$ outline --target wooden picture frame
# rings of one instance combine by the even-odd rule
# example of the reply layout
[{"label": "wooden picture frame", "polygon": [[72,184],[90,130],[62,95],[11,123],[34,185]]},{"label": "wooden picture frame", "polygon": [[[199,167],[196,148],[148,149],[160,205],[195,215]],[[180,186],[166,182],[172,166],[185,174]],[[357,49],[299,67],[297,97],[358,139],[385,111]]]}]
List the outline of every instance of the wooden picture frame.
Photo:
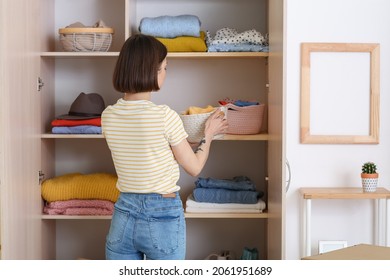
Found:
[{"label": "wooden picture frame", "polygon": [[[379,84],[379,44],[373,43],[301,43],[301,96],[300,135],[300,142],[306,144],[306,143],[319,144],[379,144],[379,110],[380,106],[379,95],[380,91]],[[367,100],[367,106],[363,111],[366,110],[368,117],[358,115],[363,119],[366,126],[363,131],[348,133],[333,133],[333,131],[323,133],[314,132],[311,126],[314,119],[311,119],[311,99],[319,93],[312,90],[315,81],[324,79],[323,73],[321,78],[314,81],[311,80],[312,64],[312,54],[323,53],[326,55],[332,55],[343,58],[349,55],[356,55],[358,59],[353,58],[352,62],[359,61],[360,55],[363,55],[364,59],[363,67],[353,67],[351,72],[356,71],[363,71],[368,85],[364,84],[358,89],[364,92],[358,95]],[[341,113],[347,115],[352,113],[357,115],[361,113],[354,107],[354,97],[352,92],[347,93],[352,94],[352,98],[348,97],[348,104],[336,104],[345,110]],[[319,118],[317,115],[315,120],[321,119],[323,123],[330,115],[321,115]],[[332,114],[332,108],[324,109],[314,111],[328,112],[326,114]],[[320,98],[330,102],[338,102],[340,101],[326,100],[326,94],[322,94]],[[355,84],[360,82],[360,79],[355,79],[350,84],[352,88]],[[348,126],[344,125],[344,127],[340,127],[334,130],[339,132]],[[327,73],[331,75],[332,69],[326,69]],[[329,125],[322,125],[322,127],[332,127],[333,123]],[[362,106],[366,106],[364,102],[356,103]],[[338,96],[341,96],[349,90],[345,90]],[[360,123],[354,125],[359,127]],[[347,88],[349,86],[342,84]],[[342,120],[344,115],[341,115]]]}]

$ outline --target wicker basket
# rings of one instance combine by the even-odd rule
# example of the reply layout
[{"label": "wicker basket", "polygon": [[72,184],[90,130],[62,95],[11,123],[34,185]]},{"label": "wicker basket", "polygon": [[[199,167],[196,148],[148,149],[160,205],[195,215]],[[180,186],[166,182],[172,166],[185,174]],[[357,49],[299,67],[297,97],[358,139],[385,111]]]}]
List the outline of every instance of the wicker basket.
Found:
[{"label": "wicker basket", "polygon": [[113,32],[115,31],[111,28],[103,28],[99,27],[95,28],[91,27],[86,28],[82,27],[80,28],[63,28],[59,29],[60,39],[62,46],[65,51],[74,52],[107,52],[111,45]]},{"label": "wicker basket", "polygon": [[189,135],[187,139],[190,142],[195,143],[200,141],[204,136],[205,122],[206,122],[208,118],[213,112],[208,112],[210,113],[194,114],[189,115],[181,114],[180,113],[180,118],[181,118],[183,122],[184,128],[188,135]]},{"label": "wicker basket", "polygon": [[[214,113],[215,111],[214,109],[214,111],[206,113],[199,114],[195,114],[187,115],[183,113],[179,115],[183,122],[184,128],[189,136],[188,136],[187,140],[192,143],[195,143],[200,142],[204,135],[205,124],[210,115]],[[219,134],[214,136],[213,139],[219,139],[223,138],[223,134]]]},{"label": "wicker basket", "polygon": [[228,125],[228,129],[227,134],[256,134],[260,133],[262,125],[264,110],[265,106],[264,104],[241,107],[231,104],[224,105],[229,109],[227,115]]}]

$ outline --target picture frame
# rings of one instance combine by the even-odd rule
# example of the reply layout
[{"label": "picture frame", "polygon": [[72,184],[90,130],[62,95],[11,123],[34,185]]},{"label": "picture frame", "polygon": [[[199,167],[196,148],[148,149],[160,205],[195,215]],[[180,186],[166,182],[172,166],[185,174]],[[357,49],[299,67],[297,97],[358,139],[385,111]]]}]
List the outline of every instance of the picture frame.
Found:
[{"label": "picture frame", "polygon": [[[379,82],[380,70],[379,66],[380,54],[380,45],[376,43],[301,43],[301,79],[300,122],[300,143],[305,144],[379,144],[379,116],[380,102],[379,97],[380,91]],[[316,104],[321,107],[319,111],[314,108]],[[360,98],[365,101],[356,102]],[[317,64],[313,62],[316,57]],[[321,67],[322,62],[326,67]],[[317,75],[317,80],[312,77]],[[327,91],[322,93],[325,87]],[[314,122],[318,122],[316,128]],[[325,79],[329,76],[329,80]],[[325,128],[325,131],[320,131]]]}]

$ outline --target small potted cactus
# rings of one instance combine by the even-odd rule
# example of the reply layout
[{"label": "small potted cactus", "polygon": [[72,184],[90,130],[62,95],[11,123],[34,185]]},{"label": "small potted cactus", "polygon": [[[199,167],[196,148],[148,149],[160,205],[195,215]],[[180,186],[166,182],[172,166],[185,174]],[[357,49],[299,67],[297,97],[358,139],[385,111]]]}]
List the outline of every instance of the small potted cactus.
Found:
[{"label": "small potted cactus", "polygon": [[377,172],[377,168],[375,163],[371,162],[365,162],[362,166],[362,172],[361,174],[363,191],[366,192],[375,192],[377,188],[377,184],[379,175]]}]

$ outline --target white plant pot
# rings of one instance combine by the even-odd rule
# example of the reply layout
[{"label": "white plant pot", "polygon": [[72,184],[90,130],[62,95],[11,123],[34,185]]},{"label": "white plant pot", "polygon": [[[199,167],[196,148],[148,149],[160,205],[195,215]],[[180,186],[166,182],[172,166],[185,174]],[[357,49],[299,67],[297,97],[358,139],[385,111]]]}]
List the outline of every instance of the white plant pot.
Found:
[{"label": "white plant pot", "polygon": [[366,192],[375,192],[377,188],[378,182],[378,174],[367,174],[370,175],[375,175],[377,176],[373,176],[363,177],[362,175],[362,183],[363,191]]}]

